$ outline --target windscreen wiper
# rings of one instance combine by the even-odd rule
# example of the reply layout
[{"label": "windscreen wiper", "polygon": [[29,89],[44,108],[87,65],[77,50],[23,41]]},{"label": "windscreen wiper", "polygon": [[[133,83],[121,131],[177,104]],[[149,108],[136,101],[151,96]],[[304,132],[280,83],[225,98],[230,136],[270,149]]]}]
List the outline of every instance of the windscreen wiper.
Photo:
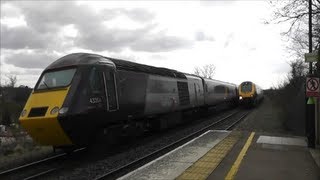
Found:
[{"label": "windscreen wiper", "polygon": [[47,89],[51,89],[50,88],[45,82],[44,80],[43,83],[47,88]]}]

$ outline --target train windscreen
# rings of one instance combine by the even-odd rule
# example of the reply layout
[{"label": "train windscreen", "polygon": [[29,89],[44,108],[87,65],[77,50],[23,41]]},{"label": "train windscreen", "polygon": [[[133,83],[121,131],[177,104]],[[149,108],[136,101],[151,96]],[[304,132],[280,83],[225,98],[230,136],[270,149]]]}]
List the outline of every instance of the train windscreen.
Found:
[{"label": "train windscreen", "polygon": [[245,82],[241,84],[241,91],[244,92],[251,92],[252,90],[252,83],[248,82]]},{"label": "train windscreen", "polygon": [[41,79],[35,89],[36,90],[42,90],[56,88],[68,86],[70,84],[73,77],[76,71],[76,69],[74,68],[72,69],[61,70],[55,71],[51,71],[47,72],[42,75]]}]

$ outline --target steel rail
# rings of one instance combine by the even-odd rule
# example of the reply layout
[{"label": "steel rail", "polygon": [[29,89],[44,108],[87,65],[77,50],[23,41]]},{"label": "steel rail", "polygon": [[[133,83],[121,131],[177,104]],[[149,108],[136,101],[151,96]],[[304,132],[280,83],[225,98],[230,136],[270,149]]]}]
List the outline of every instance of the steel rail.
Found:
[{"label": "steel rail", "polygon": [[59,168],[51,168],[51,169],[43,171],[39,173],[29,176],[26,178],[24,178],[24,180],[28,180],[38,178],[42,176],[53,172],[54,171],[55,171]]},{"label": "steel rail", "polygon": [[[114,176],[115,176],[126,169],[132,168],[136,169],[137,165],[138,165],[145,161],[151,160],[160,155],[167,153],[170,149],[174,149],[177,145],[180,145],[184,143],[182,142],[186,142],[194,137],[196,137],[203,133],[214,126],[228,119],[241,111],[242,110],[238,110],[238,111],[232,113],[218,120],[199,130],[194,133],[191,134],[164,147],[146,155],[138,159],[127,164],[117,168],[111,171],[99,176],[95,178],[95,180],[108,179],[114,178]],[[226,129],[227,130],[231,128],[237,123],[243,119],[250,112],[247,112],[247,113],[239,118],[239,119]]]},{"label": "steel rail", "polygon": [[10,169],[0,172],[0,176],[5,176],[15,173],[24,169],[29,168],[33,166],[41,164],[53,160],[66,156],[66,153],[60,153],[62,154],[55,155],[51,157],[46,158],[41,160],[26,164]]},{"label": "steel rail", "polygon": [[[8,176],[11,174],[13,174],[24,170],[32,167],[35,166],[55,160],[59,159],[68,155],[68,153],[61,153],[47,158],[29,163],[13,168],[0,172],[0,176]],[[32,179],[51,172],[58,169],[58,167],[56,168],[51,168],[50,170],[46,170],[39,173],[38,173],[24,179]],[[83,150],[86,148],[80,148],[73,151],[74,152],[78,152]]]},{"label": "steel rail", "polygon": [[229,130],[237,124],[251,112],[252,111],[249,111],[247,112],[243,115],[236,121],[231,124],[231,125],[226,128],[226,130]]}]

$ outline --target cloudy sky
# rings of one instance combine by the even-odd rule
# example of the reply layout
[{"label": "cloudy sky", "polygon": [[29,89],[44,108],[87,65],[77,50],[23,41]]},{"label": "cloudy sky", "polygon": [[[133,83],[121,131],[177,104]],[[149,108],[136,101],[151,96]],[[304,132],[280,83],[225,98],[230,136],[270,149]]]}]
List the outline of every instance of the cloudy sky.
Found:
[{"label": "cloudy sky", "polygon": [[170,68],[189,73],[193,73],[195,67],[213,63],[216,67],[215,79],[239,84],[243,81],[250,80],[260,85],[265,89],[276,85],[283,79],[290,69],[288,63],[291,59],[286,50],[287,42],[283,41],[280,33],[288,29],[288,24],[264,24],[263,22],[271,18],[273,9],[267,1],[242,1],[238,0],[218,1],[193,1],[118,1],[99,1],[95,2],[63,1],[1,1],[1,83],[4,84],[7,80],[7,76],[16,75],[18,80],[18,85],[26,85],[33,87],[44,68],[58,58],[70,53],[79,52],[89,52],[155,66]]}]

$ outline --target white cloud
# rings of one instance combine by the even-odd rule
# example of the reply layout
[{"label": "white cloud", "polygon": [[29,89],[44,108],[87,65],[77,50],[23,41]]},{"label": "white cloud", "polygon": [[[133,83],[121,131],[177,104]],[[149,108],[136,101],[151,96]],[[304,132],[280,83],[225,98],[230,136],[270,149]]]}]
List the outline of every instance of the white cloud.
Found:
[{"label": "white cloud", "polygon": [[65,26],[63,27],[62,28],[60,32],[62,37],[63,36],[73,38],[77,37],[79,33],[78,29],[75,28],[74,24],[70,24]]}]

